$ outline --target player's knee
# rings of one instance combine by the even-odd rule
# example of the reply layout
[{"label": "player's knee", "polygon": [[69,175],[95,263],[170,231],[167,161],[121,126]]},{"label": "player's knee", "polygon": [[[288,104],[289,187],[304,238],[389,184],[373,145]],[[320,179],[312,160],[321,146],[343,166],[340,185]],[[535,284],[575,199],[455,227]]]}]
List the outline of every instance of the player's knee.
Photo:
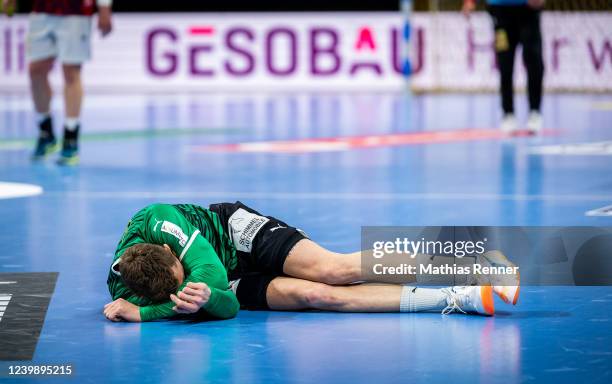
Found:
[{"label": "player's knee", "polygon": [[28,69],[29,69],[29,73],[31,77],[44,77],[48,75],[52,68],[52,63],[50,63],[46,61],[37,61],[39,62],[34,62],[30,63]]},{"label": "player's knee", "polygon": [[346,263],[342,262],[330,262],[320,267],[320,273],[321,281],[327,284],[332,285],[342,285],[350,283],[355,280],[354,272],[350,265]]},{"label": "player's knee", "polygon": [[80,81],[80,66],[72,65],[64,65],[63,67],[63,71],[65,83],[69,85],[72,84],[76,83]]}]

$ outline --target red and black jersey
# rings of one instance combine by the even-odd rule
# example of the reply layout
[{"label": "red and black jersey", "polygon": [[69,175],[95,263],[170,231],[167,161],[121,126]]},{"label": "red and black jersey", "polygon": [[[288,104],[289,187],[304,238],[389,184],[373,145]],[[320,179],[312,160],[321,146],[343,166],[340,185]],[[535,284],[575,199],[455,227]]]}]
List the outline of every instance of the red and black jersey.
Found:
[{"label": "red and black jersey", "polygon": [[33,0],[33,4],[32,11],[35,13],[43,13],[62,16],[73,15],[91,16],[95,11],[95,0]]}]

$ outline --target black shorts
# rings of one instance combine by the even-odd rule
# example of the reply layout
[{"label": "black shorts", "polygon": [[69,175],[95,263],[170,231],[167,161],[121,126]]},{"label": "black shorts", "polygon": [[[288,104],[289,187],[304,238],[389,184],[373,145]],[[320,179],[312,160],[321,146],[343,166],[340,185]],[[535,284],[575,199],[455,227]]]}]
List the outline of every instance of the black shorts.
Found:
[{"label": "black shorts", "polygon": [[302,231],[270,216],[264,216],[238,201],[234,203],[222,203],[210,205],[209,209],[218,214],[223,225],[237,250],[238,264],[236,268],[230,272],[228,277],[242,307],[249,309],[267,309],[266,294],[267,286],[273,278],[283,275],[283,266],[287,256],[296,243],[307,237]]}]

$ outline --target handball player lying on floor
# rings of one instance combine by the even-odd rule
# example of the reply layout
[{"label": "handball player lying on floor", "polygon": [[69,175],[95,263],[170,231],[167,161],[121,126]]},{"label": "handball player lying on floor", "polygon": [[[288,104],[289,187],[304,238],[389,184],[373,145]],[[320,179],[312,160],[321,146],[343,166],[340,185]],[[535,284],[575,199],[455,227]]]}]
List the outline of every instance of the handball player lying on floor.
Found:
[{"label": "handball player lying on floor", "polygon": [[[270,216],[263,216],[240,202],[212,204],[208,209],[192,204],[156,204],[145,207],[133,216],[119,242],[110,270],[107,282],[113,301],[104,306],[104,314],[108,320],[139,322],[173,317],[178,314],[201,314],[220,319],[235,317],[240,308],[255,310],[299,310],[312,309],[347,312],[403,312],[440,311],[444,314],[455,312],[494,315],[493,293],[497,294],[507,303],[517,304],[520,282],[517,274],[512,284],[498,285],[490,284],[458,286],[436,289],[394,284],[364,284],[361,268],[361,253],[342,254],[329,251],[312,241],[300,230]],[[500,251],[490,251],[481,256],[481,263],[514,267]]]}]

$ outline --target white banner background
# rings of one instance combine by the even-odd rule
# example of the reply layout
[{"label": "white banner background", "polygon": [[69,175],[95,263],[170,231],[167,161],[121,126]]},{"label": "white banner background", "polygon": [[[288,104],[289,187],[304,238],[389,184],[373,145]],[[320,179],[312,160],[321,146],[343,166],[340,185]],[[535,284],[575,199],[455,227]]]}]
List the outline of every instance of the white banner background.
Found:
[{"label": "white banner background", "polygon": [[[310,13],[226,14],[170,14],[114,15],[114,33],[102,40],[96,32],[93,41],[93,60],[85,65],[84,79],[87,89],[115,90],[204,91],[215,90],[308,89],[342,90],[351,89],[400,90],[406,85],[393,63],[393,37],[396,32],[397,53],[401,52],[401,15],[397,13]],[[498,83],[492,46],[493,33],[489,16],[483,13],[474,15],[468,22],[460,13],[416,13],[413,18],[413,61],[417,71],[412,78],[412,87],[417,90],[495,90]],[[612,91],[612,13],[585,13],[545,13],[542,20],[546,69],[545,86],[549,90]],[[0,91],[27,90],[28,84],[25,51],[28,20],[26,15],[9,19],[0,17]],[[518,87],[524,87],[525,75],[518,52],[516,70]],[[52,79],[55,88],[61,85],[60,72],[55,68]]]}]

